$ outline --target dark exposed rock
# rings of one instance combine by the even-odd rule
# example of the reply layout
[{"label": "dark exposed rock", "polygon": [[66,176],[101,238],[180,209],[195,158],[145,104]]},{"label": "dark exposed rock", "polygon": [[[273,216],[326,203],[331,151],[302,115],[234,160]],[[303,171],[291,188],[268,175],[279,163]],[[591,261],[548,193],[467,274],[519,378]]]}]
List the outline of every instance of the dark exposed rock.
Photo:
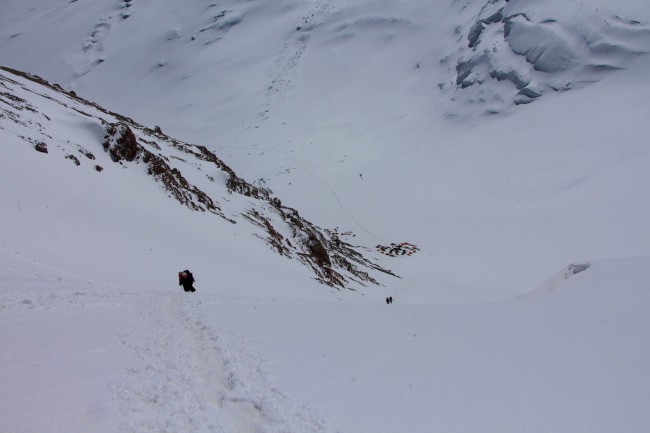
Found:
[{"label": "dark exposed rock", "polygon": [[317,262],[320,267],[327,267],[331,266],[331,261],[326,249],[323,244],[317,237],[312,234],[307,243],[311,256]]},{"label": "dark exposed rock", "polygon": [[[291,236],[295,243],[284,237],[275,229],[270,218],[262,216],[259,212],[253,210],[248,212],[245,217],[260,227],[266,230],[268,236],[265,240],[273,249],[284,255],[291,256],[295,254],[299,260],[310,267],[314,272],[318,281],[329,286],[342,288],[346,287],[348,281],[342,271],[348,273],[349,277],[362,284],[379,284],[363,268],[367,268],[393,275],[393,273],[376,265],[354,250],[351,245],[341,241],[336,233],[320,229],[300,216],[297,210],[282,205],[281,201],[275,197],[257,197],[270,203],[275,213],[292,231]],[[244,180],[235,176],[229,184],[236,188],[233,192],[245,193],[251,191],[251,185],[247,185]]]},{"label": "dark exposed rock", "polygon": [[68,159],[72,160],[75,164],[75,165],[79,166],[80,164],[80,163],[79,159],[75,156],[71,154],[67,154],[69,155],[66,155],[66,159]]},{"label": "dark exposed rock", "polygon": [[93,153],[80,146],[79,147],[79,152],[83,154],[84,156],[90,160],[95,160],[95,157]]},{"label": "dark exposed rock", "polygon": [[136,138],[129,126],[124,123],[119,123],[115,124],[110,124],[107,126],[103,144],[104,149],[108,151],[114,162],[119,162],[123,160],[130,162],[136,159],[139,155],[141,151],[141,146],[138,145]]},{"label": "dark exposed rock", "polygon": [[[194,185],[190,184],[177,168],[173,168],[166,162],[164,158],[148,150],[139,144],[131,128],[125,121],[107,125],[103,145],[104,149],[110,153],[111,159],[115,162],[132,162],[140,159],[148,166],[147,173],[163,184],[165,190],[180,203],[195,211],[207,211],[220,216],[234,223],[234,221],[225,216],[216,202],[206,193]],[[173,145],[182,147],[179,142],[172,142]]]},{"label": "dark exposed rock", "polygon": [[104,139],[104,150],[107,150],[114,162],[119,162],[123,160],[130,162],[137,158],[140,153],[140,147],[130,127],[124,123],[118,123],[116,124],[108,125]]},{"label": "dark exposed rock", "polygon": [[286,241],[290,247],[291,244],[273,227],[270,221],[256,210],[254,209],[242,215],[254,224],[264,229],[269,235],[266,239],[267,243],[281,255],[287,256],[291,257],[291,251],[285,244]]},{"label": "dark exposed rock", "polygon": [[235,175],[231,175],[228,179],[227,183],[227,187],[232,191],[246,196],[261,199],[269,199],[269,194],[268,190],[256,186],[251,184],[240,178]]},{"label": "dark exposed rock", "polygon": [[35,150],[42,153],[48,153],[48,149],[46,143],[42,142],[37,142],[34,146]]},{"label": "dark exposed rock", "polygon": [[139,150],[143,154],[142,161],[149,165],[147,173],[163,184],[167,191],[182,204],[193,210],[200,211],[208,211],[218,215],[234,223],[235,222],[225,217],[218,205],[206,193],[195,186],[190,184],[178,169],[170,167],[168,163],[162,158],[154,154],[143,148]]}]

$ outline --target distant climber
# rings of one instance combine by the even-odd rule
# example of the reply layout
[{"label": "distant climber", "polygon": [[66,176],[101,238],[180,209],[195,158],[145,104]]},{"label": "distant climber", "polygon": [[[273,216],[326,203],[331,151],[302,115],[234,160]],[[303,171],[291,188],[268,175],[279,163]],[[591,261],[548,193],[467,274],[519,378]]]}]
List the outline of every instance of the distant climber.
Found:
[{"label": "distant climber", "polygon": [[195,292],[195,288],[193,286],[194,281],[195,281],[192,274],[189,270],[186,270],[179,272],[179,286],[182,286],[185,292]]}]

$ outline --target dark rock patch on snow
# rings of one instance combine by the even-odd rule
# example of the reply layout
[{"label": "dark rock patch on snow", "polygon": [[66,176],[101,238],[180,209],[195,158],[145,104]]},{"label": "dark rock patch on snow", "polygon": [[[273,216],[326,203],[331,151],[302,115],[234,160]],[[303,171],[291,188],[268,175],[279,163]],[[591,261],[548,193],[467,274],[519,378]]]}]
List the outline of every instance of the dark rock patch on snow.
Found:
[{"label": "dark rock patch on snow", "polygon": [[137,158],[141,152],[134,134],[126,124],[122,123],[108,125],[106,129],[106,133],[103,144],[104,149],[109,152],[110,155],[114,162],[119,162],[123,160],[130,162]]},{"label": "dark rock patch on snow", "polygon": [[42,142],[39,142],[34,145],[34,149],[39,152],[44,153],[48,153],[48,149],[46,144]]},{"label": "dark rock patch on snow", "polygon": [[582,264],[572,264],[568,266],[566,274],[567,279],[570,275],[574,275],[585,271],[590,268],[591,264],[589,263],[586,263]]}]

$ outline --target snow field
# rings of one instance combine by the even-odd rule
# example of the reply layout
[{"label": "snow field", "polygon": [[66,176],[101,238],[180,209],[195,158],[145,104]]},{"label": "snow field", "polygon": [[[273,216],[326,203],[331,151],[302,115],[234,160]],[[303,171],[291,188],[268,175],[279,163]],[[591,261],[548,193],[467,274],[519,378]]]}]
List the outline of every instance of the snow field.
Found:
[{"label": "snow field", "polygon": [[[487,304],[425,305],[398,304],[389,305],[321,304],[295,304],[201,305],[220,323],[261,353],[271,377],[283,384],[287,392],[318,410],[334,431],[484,432],[486,428],[507,432],[573,432],[643,431],[649,416],[641,409],[649,397],[647,385],[649,349],[640,330],[648,303],[648,258],[593,262],[587,270],[576,274],[563,272],[554,284],[515,300]],[[266,328],[266,323],[274,323],[272,333]],[[251,315],[262,320],[250,320]]]},{"label": "snow field", "polygon": [[0,309],[3,348],[0,367],[0,384],[13,392],[1,394],[3,432],[107,431],[297,431],[427,431],[480,432],[488,425],[504,431],[642,431],[649,420],[642,404],[648,399],[647,382],[650,353],[643,339],[650,279],[648,258],[610,260],[566,269],[531,294],[511,301],[486,304],[429,305],[407,304],[384,304],[228,301],[218,294],[150,291],[94,281],[36,262],[3,246]]},{"label": "snow field", "polygon": [[[480,86],[457,87],[457,61],[470,52],[467,30],[506,2],[386,2],[357,0],[250,2],[145,2],[38,0],[8,0],[0,5],[0,63],[38,74],[122,114],[182,139],[210,147],[242,176],[265,187],[319,225],[355,233],[345,240],[373,251],[376,244],[411,242],[421,250],[406,259],[377,255],[376,261],[402,277],[377,288],[339,292],[318,286],[304,269],[274,254],[249,229],[185,210],[139,173],[113,164],[102,150],[92,149],[105,170],[99,175],[85,160],[79,168],[61,156],[64,140],[84,146],[101,141],[101,128],[52,108],[51,155],[40,155],[0,124],[0,431],[14,432],[363,432],[644,433],[648,425],[650,349],[646,341],[650,255],[648,188],[650,95],[647,58],[650,15],[647,0],[509,1],[507,8],[527,14],[518,18],[510,41],[521,55],[513,54],[500,21],[484,30],[477,54],[495,53],[474,71]],[[527,105],[514,107],[515,83],[489,76],[493,65],[501,72],[517,71],[544,95]],[[176,286],[176,272],[187,267],[197,276],[197,293],[188,296]],[[45,119],[25,113],[35,131]],[[234,210],[245,211],[246,201],[231,197]],[[525,55],[542,66],[559,72],[536,71]],[[568,263],[591,265],[576,274]],[[542,51],[530,50],[543,38]],[[206,178],[197,170],[191,181]]]},{"label": "snow field", "polygon": [[[0,384],[3,390],[0,406],[3,432],[110,432],[119,431],[275,432],[285,431],[308,432],[324,431],[323,421],[310,409],[293,405],[287,397],[269,383],[259,359],[238,343],[239,339],[225,331],[207,324],[196,314],[202,303],[200,298],[186,295],[180,288],[174,292],[156,292],[91,281],[41,264],[2,247],[2,260],[7,266],[2,272],[0,307],[3,352],[0,367]],[[220,296],[207,296],[214,301]]]}]

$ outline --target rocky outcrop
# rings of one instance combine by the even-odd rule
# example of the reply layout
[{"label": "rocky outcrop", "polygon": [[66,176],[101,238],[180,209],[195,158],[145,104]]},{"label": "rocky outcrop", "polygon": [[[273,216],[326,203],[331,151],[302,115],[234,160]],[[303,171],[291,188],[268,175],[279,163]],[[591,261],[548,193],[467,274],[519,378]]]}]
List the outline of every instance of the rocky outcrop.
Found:
[{"label": "rocky outcrop", "polygon": [[[248,182],[242,178],[206,147],[184,143],[165,135],[159,127],[153,129],[144,127],[131,119],[103,109],[37,77],[2,68],[12,74],[23,77],[39,86],[46,86],[50,91],[40,89],[35,93],[65,107],[80,118],[79,124],[97,133],[97,143],[76,143],[52,137],[48,132],[57,128],[48,129],[48,122],[54,122],[36,106],[6,89],[21,87],[25,91],[32,91],[5,75],[0,74],[0,118],[7,119],[29,134],[16,135],[40,151],[49,151],[50,158],[60,155],[82,169],[87,161],[93,161],[90,169],[100,174],[112,164],[119,165],[120,169],[140,170],[160,184],[169,197],[191,210],[213,214],[233,224],[253,224],[253,234],[261,239],[276,253],[299,262],[312,270],[315,279],[325,285],[342,289],[377,284],[376,272],[394,275],[372,262],[355,247],[342,241],[336,233],[319,227],[301,216],[297,210],[287,207],[267,189]],[[105,151],[104,155],[94,154],[88,150],[93,145]],[[239,196],[237,208],[229,204],[233,195]],[[26,111],[33,113],[29,117],[20,114]]]},{"label": "rocky outcrop", "polygon": [[135,136],[130,128],[124,123],[120,122],[115,124],[109,124],[106,129],[106,133],[104,137],[103,146],[106,151],[108,151],[111,157],[114,162],[119,162],[123,160],[130,162],[136,159],[141,153],[142,149],[138,144]]}]

